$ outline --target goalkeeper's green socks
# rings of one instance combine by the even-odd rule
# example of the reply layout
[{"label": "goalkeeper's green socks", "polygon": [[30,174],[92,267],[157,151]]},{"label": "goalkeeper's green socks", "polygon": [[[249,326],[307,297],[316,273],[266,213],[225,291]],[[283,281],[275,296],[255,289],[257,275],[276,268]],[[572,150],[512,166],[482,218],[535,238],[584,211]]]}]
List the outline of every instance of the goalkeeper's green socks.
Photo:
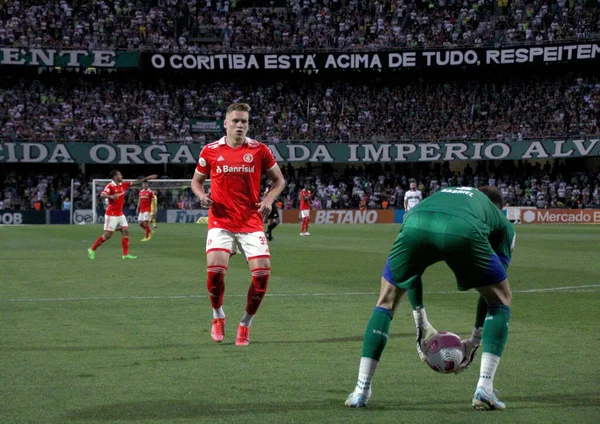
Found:
[{"label": "goalkeeper's green socks", "polygon": [[387,309],[379,307],[375,307],[373,311],[372,315],[367,325],[363,342],[362,357],[372,358],[379,361],[388,339],[389,327],[393,316],[393,312]]},{"label": "goalkeeper's green socks", "polygon": [[483,351],[480,370],[480,377],[478,383],[478,387],[483,387],[489,394],[493,393],[493,381],[508,335],[508,323],[510,319],[510,307],[502,304],[493,304],[488,306],[488,312],[483,326],[482,343]]},{"label": "goalkeeper's green socks", "polygon": [[377,365],[388,339],[389,327],[394,313],[386,308],[376,307],[373,311],[372,315],[367,325],[364,338],[359,372],[358,381],[355,389],[355,393],[363,393],[368,398],[371,392],[371,381],[376,369]]}]

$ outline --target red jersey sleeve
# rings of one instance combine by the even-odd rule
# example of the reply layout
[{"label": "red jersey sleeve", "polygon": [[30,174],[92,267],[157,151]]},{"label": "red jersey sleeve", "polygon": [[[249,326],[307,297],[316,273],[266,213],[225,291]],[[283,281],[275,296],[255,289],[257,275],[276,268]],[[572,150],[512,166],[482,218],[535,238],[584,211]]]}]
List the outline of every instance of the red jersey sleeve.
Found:
[{"label": "red jersey sleeve", "polygon": [[122,182],[121,184],[123,188],[123,191],[125,191],[130,187],[132,183],[130,182]]},{"label": "red jersey sleeve", "polygon": [[208,150],[205,146],[201,151],[196,169],[196,172],[200,173],[204,175],[209,176],[210,174],[210,165],[209,161],[210,155]]},{"label": "red jersey sleeve", "polygon": [[108,195],[112,195],[112,189],[114,186],[109,183],[104,189],[102,192]]},{"label": "red jersey sleeve", "polygon": [[261,143],[262,156],[261,165],[263,170],[267,170],[273,167],[276,163],[275,159],[271,151],[266,145],[262,144]]}]

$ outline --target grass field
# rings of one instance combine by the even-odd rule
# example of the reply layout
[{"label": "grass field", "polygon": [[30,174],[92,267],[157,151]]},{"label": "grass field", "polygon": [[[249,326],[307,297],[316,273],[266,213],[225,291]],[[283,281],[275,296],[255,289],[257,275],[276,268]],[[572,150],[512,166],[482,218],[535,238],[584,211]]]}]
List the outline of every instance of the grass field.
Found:
[{"label": "grass field", "polygon": [[[436,374],[418,360],[414,347],[414,325],[408,302],[400,304],[392,325],[390,338],[374,382],[370,409],[352,410],[342,406],[347,394],[354,388],[364,329],[377,296],[380,274],[398,226],[311,226],[312,237],[298,237],[299,226],[278,226],[271,246],[273,269],[268,295],[253,323],[250,347],[238,347],[233,344],[237,322],[244,308],[249,274],[244,260],[234,256],[226,280],[225,310],[228,315],[226,341],[218,346],[210,338],[211,311],[205,288],[204,225],[160,225],[152,242],[140,243],[141,229],[133,229],[131,253],[139,255],[138,261],[121,261],[119,239],[111,240],[98,249],[94,262],[87,259],[86,249],[101,232],[100,226],[46,226],[0,227],[0,423],[194,423],[198,422],[291,423],[398,423],[593,423],[600,417],[600,335],[600,226],[517,226],[517,245],[509,274],[514,294],[509,339],[495,382],[507,411],[483,413],[469,406],[478,376],[479,357],[470,371],[458,376]],[[476,293],[457,293],[451,272],[439,263],[424,275],[428,316],[437,329],[469,335],[475,315]]]}]

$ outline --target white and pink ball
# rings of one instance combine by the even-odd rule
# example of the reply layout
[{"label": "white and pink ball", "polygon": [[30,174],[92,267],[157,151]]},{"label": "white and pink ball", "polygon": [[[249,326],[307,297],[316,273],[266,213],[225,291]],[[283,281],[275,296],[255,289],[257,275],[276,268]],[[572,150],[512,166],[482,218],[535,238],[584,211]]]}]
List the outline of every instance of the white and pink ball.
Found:
[{"label": "white and pink ball", "polygon": [[445,374],[452,373],[458,370],[460,365],[464,358],[464,347],[459,336],[451,332],[443,331],[428,339],[424,347],[425,361],[434,371]]}]

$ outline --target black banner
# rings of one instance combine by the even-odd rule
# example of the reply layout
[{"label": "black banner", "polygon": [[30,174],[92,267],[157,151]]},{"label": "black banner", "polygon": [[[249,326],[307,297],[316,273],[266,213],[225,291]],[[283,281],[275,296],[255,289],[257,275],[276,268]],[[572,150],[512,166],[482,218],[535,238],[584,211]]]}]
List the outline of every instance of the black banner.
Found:
[{"label": "black banner", "polygon": [[377,69],[382,70],[463,66],[477,67],[484,66],[564,62],[597,62],[600,57],[600,43],[563,44],[524,46],[515,46],[499,48],[478,48],[405,50],[378,52],[337,52],[327,53],[323,52],[313,53],[309,52],[254,53],[186,54],[164,53],[141,53],[141,67],[152,69],[209,71],[214,70],[329,70],[352,69]]},{"label": "black banner", "polygon": [[0,225],[18,225],[41,224],[46,224],[49,220],[47,215],[49,211],[21,210],[0,210]]}]

